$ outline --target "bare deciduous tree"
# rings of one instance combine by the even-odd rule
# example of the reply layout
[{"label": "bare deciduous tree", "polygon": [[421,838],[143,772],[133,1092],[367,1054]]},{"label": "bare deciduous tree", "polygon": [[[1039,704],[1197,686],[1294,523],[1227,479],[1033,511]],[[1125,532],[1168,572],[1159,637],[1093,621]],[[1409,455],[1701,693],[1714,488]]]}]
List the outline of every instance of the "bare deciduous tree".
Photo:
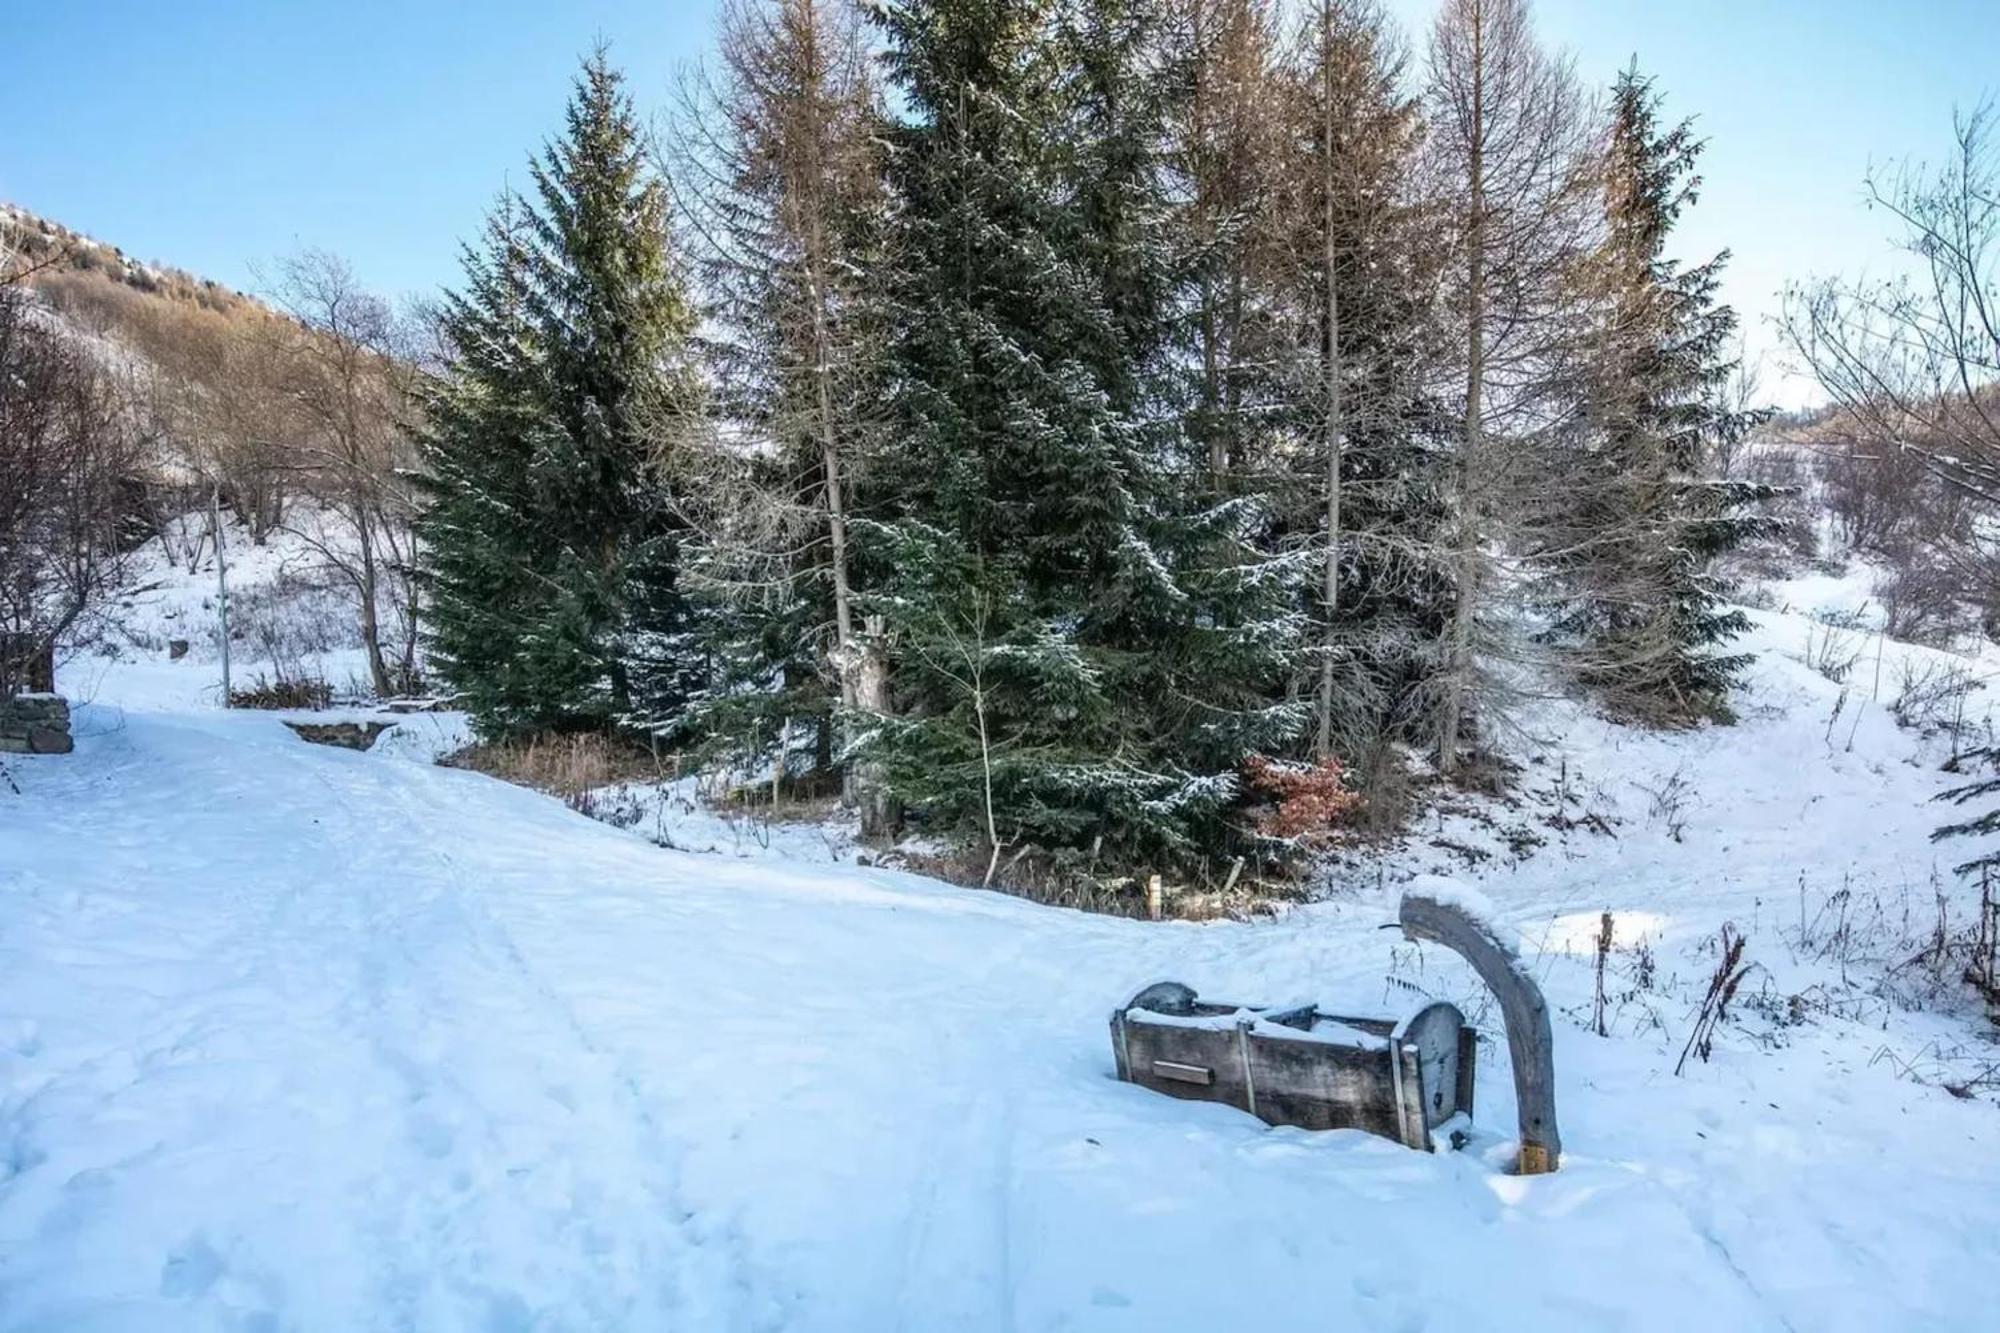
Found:
[{"label": "bare deciduous tree", "polygon": [[1169,158],[1188,195],[1184,221],[1194,274],[1194,336],[1200,367],[1197,404],[1189,426],[1197,441],[1205,445],[1209,470],[1221,490],[1233,486],[1232,473],[1251,465],[1254,438],[1274,407],[1261,390],[1276,379],[1274,363],[1288,360],[1290,337],[1286,292],[1293,273],[1284,245],[1286,187],[1283,156],[1287,143],[1277,18],[1272,0],[1182,0],[1179,17],[1189,85],[1170,122]]},{"label": "bare deciduous tree", "polygon": [[1571,65],[1544,52],[1533,33],[1527,0],[1448,0],[1431,35],[1429,90],[1432,131],[1454,262],[1445,293],[1463,386],[1462,423],[1456,450],[1452,552],[1456,599],[1441,654],[1437,722],[1439,769],[1451,775],[1461,763],[1462,731],[1481,683],[1482,613],[1496,592],[1489,551],[1531,483],[1527,451],[1509,446],[1550,428],[1563,409],[1550,397],[1565,324],[1564,274],[1585,233],[1588,194],[1580,188],[1589,124]]},{"label": "bare deciduous tree", "polygon": [[2000,504],[2000,213],[2000,140],[1995,140],[1996,109],[1989,103],[1956,118],[1953,157],[1935,170],[1909,166],[1867,180],[1868,199],[1900,227],[1899,243],[1914,263],[1914,276],[1874,282],[1821,281],[1788,292],[1785,325],[1788,341],[1856,431],[1866,438],[1909,454],[1942,482],[1988,505]]},{"label": "bare deciduous tree", "polygon": [[[415,674],[416,650],[413,516],[416,504],[403,479],[410,456],[411,368],[404,353],[405,332],[388,303],[364,290],[345,261],[324,252],[305,251],[282,261],[275,299],[300,327],[276,330],[291,398],[298,409],[302,430],[291,451],[289,465],[337,522],[333,531],[311,522],[290,525],[353,590],[372,689],[383,697],[409,688]],[[384,628],[385,613],[396,618],[393,638]]]},{"label": "bare deciduous tree", "polygon": [[1870,177],[1865,188],[1872,205],[1893,220],[1912,272],[1880,281],[1819,280],[1787,292],[1783,326],[1789,345],[1827,394],[1835,417],[1816,433],[1827,497],[1854,545],[1886,555],[1904,571],[1906,595],[1920,583],[1940,590],[1955,581],[1957,594],[1979,601],[1989,624],[2000,620],[2000,549],[1990,519],[2000,500],[2000,141],[1995,107],[1988,103],[1955,118],[1952,156],[1932,168],[1908,164]]},{"label": "bare deciduous tree", "polygon": [[0,631],[37,654],[57,648],[121,579],[127,546],[120,529],[122,495],[138,453],[139,439],[127,396],[91,352],[46,319],[20,287],[0,287]]},{"label": "bare deciduous tree", "polygon": [[[831,618],[831,645],[825,653],[843,708],[877,716],[889,710],[878,642],[857,622],[849,509],[855,471],[868,449],[872,397],[865,388],[872,370],[865,293],[869,229],[881,205],[876,96],[858,8],[844,0],[731,0],[722,10],[719,80],[692,87],[678,137],[674,178],[702,245],[705,282],[714,300],[713,344],[727,408],[776,450],[775,466],[793,470],[770,487],[731,488],[730,495],[764,495],[705,517],[710,549],[726,558],[702,562],[702,574],[719,594],[808,605],[822,598]],[[848,775],[869,832],[877,832],[887,816],[862,770]]]}]

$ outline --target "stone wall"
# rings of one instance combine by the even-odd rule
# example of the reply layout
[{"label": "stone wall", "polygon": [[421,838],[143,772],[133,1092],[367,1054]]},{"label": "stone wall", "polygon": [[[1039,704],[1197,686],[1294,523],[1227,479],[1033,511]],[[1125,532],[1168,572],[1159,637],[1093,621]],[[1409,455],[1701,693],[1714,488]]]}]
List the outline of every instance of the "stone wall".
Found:
[{"label": "stone wall", "polygon": [[66,754],[73,749],[68,704],[61,696],[45,693],[30,693],[8,698],[0,697],[0,753],[33,754]]}]

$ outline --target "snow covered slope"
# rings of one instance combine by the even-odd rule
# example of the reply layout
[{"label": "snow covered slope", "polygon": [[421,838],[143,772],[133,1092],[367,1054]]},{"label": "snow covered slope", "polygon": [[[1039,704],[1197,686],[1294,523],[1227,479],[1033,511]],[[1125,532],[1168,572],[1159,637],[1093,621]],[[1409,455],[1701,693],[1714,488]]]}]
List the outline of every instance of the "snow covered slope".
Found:
[{"label": "snow covered slope", "polygon": [[[1832,894],[1929,910],[1935,762],[1857,684],[1829,727],[1840,687],[1801,662],[1804,619],[1765,612],[1742,726],[1646,738],[1552,707],[1547,761],[1530,766],[1518,809],[1443,818],[1350,895],[1259,924],[1152,925],[1077,915],[885,871],[667,852],[532,793],[429,763],[423,738],[367,755],[303,745],[269,715],[221,714],[144,673],[98,672],[75,756],[11,763],[18,796],[0,783],[0,1330],[1162,1330],[1937,1329],[1980,1327],[2000,1262],[2000,1110],[1936,1085],[1993,1053],[1972,1015],[1905,1007],[1867,958],[1821,945]],[[1476,986],[1454,959],[1388,933],[1398,876],[1435,863],[1476,878],[1526,940],[1554,1003],[1565,1169],[1532,1180],[1504,1174],[1512,1112],[1503,1048],[1488,1046],[1479,1067],[1479,1137],[1467,1152],[1421,1155],[1357,1133],[1275,1130],[1226,1108],[1177,1102],[1113,1080],[1105,1018],[1142,983],[1171,975],[1217,997],[1396,1013],[1430,992],[1473,1004]],[[1713,1059],[1672,1076],[1715,930],[1728,919],[1749,933],[1763,1003],[1724,1030]],[[1592,982],[1584,939],[1608,906],[1621,936],[1608,1039],[1585,1030]]]},{"label": "snow covered slope", "polygon": [[[196,552],[192,560],[171,557],[158,537],[147,541],[130,557],[126,589],[91,616],[60,654],[64,688],[74,702],[103,698],[126,708],[212,709],[221,700],[220,602],[216,564],[207,514],[198,510],[173,521],[178,544]],[[234,689],[274,680],[307,678],[323,681],[339,695],[365,691],[368,677],[353,593],[328,563],[328,548],[344,553],[340,520],[303,498],[291,503],[287,524],[256,545],[243,524],[224,513]],[[186,646],[179,659],[170,654],[176,641]]]}]

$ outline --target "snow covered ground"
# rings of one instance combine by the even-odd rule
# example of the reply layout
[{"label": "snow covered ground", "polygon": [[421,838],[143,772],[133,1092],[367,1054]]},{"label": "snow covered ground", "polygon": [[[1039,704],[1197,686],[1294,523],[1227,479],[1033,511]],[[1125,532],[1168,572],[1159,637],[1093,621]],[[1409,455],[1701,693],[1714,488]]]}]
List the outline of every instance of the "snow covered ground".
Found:
[{"label": "snow covered ground", "polygon": [[[81,734],[75,756],[11,762],[0,792],[0,1330],[1138,1330],[1961,1329],[2000,1326],[2000,1106],[1973,1082],[2000,1054],[1963,997],[1917,997],[1924,980],[1870,941],[1921,936],[1937,912],[1931,872],[1960,849],[1932,847],[1938,744],[1894,723],[1886,705],[1928,651],[1888,643],[1831,681],[1813,621],[1785,609],[1757,613],[1756,662],[1737,727],[1647,737],[1554,703],[1537,710],[1518,797],[1437,816],[1331,899],[1268,922],[1154,925],[1079,915],[853,864],[670,851],[529,792],[427,762],[458,735],[452,718],[418,717],[366,755],[302,744],[271,714],[220,713],[203,691],[214,662],[84,659],[65,668]],[[1502,1044],[1482,1050],[1475,1140],[1467,1152],[1421,1155],[1354,1132],[1302,1133],[1115,1082],[1105,1018],[1142,983],[1173,976],[1223,1000],[1319,1000],[1344,1012],[1402,1012],[1434,993],[1496,1025],[1458,961],[1387,931],[1400,878],[1434,868],[1474,880],[1521,936],[1554,1004],[1564,1169],[1537,1179],[1505,1174],[1513,1106]],[[1723,922],[1747,932],[1754,975],[1711,1060],[1672,1074]],[[1604,909],[1618,920],[1608,1039],[1589,1032],[1591,936]],[[1778,601],[1806,607],[1844,591],[1829,585]],[[1943,877],[1948,913],[1963,921],[1965,890]]]}]

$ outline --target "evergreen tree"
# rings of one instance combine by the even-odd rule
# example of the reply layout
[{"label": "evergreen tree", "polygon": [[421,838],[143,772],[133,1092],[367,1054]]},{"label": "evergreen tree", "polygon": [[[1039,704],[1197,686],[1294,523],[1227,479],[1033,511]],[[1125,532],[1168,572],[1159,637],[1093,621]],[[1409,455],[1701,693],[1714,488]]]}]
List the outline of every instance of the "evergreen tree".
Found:
[{"label": "evergreen tree", "polygon": [[1580,680],[1619,712],[1671,725],[1728,716],[1727,693],[1749,656],[1720,650],[1748,625],[1742,612],[1727,608],[1707,572],[1711,561],[1759,529],[1763,520],[1745,509],[1769,494],[1763,487],[1704,476],[1709,460],[1762,418],[1730,409],[1723,391],[1736,366],[1728,354],[1737,318],[1716,296],[1726,253],[1687,269],[1664,255],[1669,233],[1698,193],[1697,161],[1703,145],[1687,122],[1663,129],[1650,81],[1628,68],[1616,82],[1602,167],[1603,235],[1578,274],[1589,322],[1582,332],[1578,359],[1579,439],[1558,458],[1557,519],[1542,536],[1543,562],[1557,580],[1560,611],[1553,629]]},{"label": "evergreen tree", "polygon": [[1164,179],[1159,15],[1149,0],[901,0],[882,9],[890,69],[905,110],[892,135],[890,166],[898,222],[890,265],[898,315],[893,350],[891,449],[869,498],[880,514],[868,527],[879,606],[894,634],[898,711],[872,742],[898,793],[943,826],[976,830],[990,846],[989,875],[1003,845],[1096,850],[1124,863],[1219,850],[1242,756],[1297,734],[1298,709],[1270,700],[1297,628],[1281,608],[1259,615],[1272,572],[1246,545],[1256,519],[1237,506],[1191,508],[1174,331],[1179,290]]},{"label": "evergreen tree", "polygon": [[514,201],[505,197],[486,224],[483,249],[463,248],[464,287],[445,296],[440,321],[450,359],[446,373],[427,384],[420,482],[426,502],[419,520],[424,578],[430,600],[426,620],[431,668],[459,695],[459,700],[489,735],[532,729],[544,720],[534,647],[544,630],[535,567],[542,548],[530,475],[534,459],[548,447],[555,429],[546,411],[537,345],[523,308],[525,249]]},{"label": "evergreen tree", "polygon": [[507,200],[488,228],[485,251],[465,254],[466,289],[447,299],[442,321],[450,362],[432,400],[427,448],[431,504],[423,522],[433,600],[432,643],[434,662],[489,735],[670,722],[700,669],[688,642],[685,601],[677,585],[678,523],[661,490],[657,454],[694,407],[693,379],[675,364],[692,319],[671,260],[664,189],[645,167],[634,113],[602,48],[587,60],[566,112],[565,132],[532,164],[533,198]]}]

